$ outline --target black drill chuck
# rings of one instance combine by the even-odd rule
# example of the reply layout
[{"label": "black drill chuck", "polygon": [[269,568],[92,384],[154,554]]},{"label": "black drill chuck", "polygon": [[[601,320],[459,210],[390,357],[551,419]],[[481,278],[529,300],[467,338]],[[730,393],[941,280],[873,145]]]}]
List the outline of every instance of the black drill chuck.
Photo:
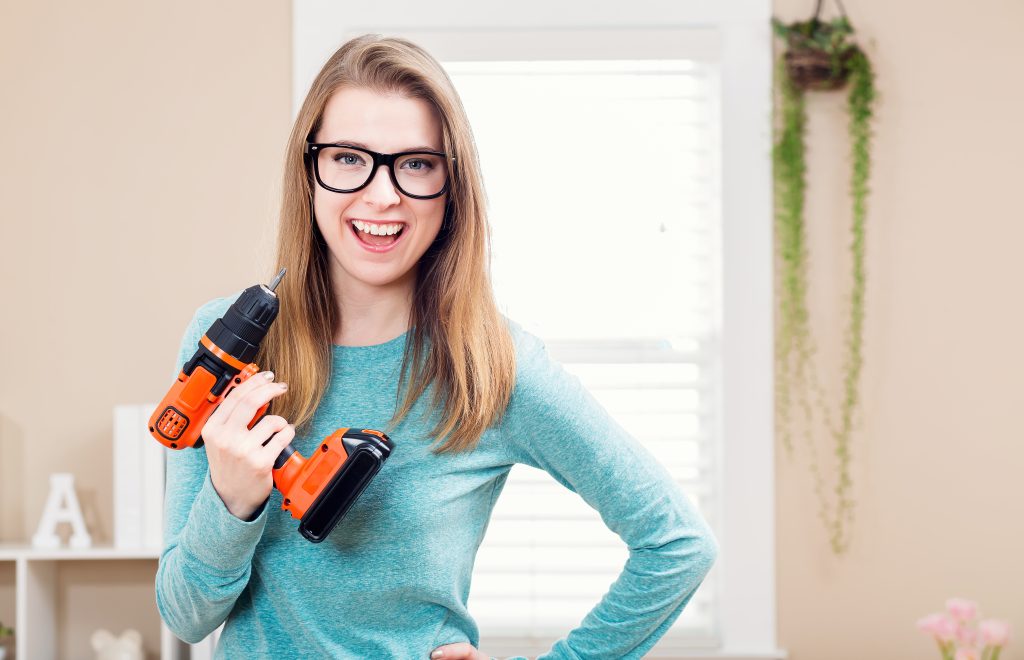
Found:
[{"label": "black drill chuck", "polygon": [[218,347],[241,362],[248,363],[255,359],[259,346],[279,312],[280,302],[274,290],[286,271],[282,269],[270,286],[254,285],[244,290],[236,301],[231,305],[222,318],[216,320],[207,333],[208,338]]}]

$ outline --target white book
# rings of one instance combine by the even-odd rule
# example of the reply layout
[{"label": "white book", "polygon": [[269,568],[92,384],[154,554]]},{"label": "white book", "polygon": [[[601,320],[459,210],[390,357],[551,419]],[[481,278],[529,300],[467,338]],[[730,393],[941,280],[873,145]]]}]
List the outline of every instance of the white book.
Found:
[{"label": "white book", "polygon": [[[148,418],[143,418],[139,405],[116,405],[114,409],[113,466],[114,495],[114,547],[119,548],[137,549],[143,546],[142,508],[143,504],[143,448],[140,430],[148,432]],[[155,440],[149,440],[156,444]]]},{"label": "white book", "polygon": [[[163,509],[166,453],[173,450],[167,449],[148,433],[148,418],[143,418],[141,429],[143,436],[140,441],[142,445],[142,479],[143,493],[141,510],[142,532],[142,547],[160,550],[163,546]],[[144,406],[143,409],[152,412],[156,405]]]}]

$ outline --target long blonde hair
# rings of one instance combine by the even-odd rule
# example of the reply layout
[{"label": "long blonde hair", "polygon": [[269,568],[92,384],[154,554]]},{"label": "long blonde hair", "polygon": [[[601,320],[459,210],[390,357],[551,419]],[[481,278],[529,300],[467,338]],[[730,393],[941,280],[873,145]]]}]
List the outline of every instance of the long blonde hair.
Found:
[{"label": "long blonde hair", "polygon": [[341,87],[357,87],[424,100],[436,110],[442,123],[443,149],[449,156],[449,189],[443,226],[435,241],[420,260],[399,384],[406,396],[385,430],[389,432],[402,421],[425,390],[434,383],[432,406],[442,414],[432,433],[440,452],[473,449],[487,428],[500,419],[508,404],[515,380],[515,358],[512,337],[493,299],[488,262],[489,230],[478,158],[469,123],[455,88],[439,63],[418,46],[404,39],[365,35],[348,41],[329,58],[312,84],[295,121],[286,149],[276,271],[287,266],[288,273],[279,286],[281,312],[262,345],[256,361],[290,385],[287,393],[275,399],[273,412],[305,430],[330,383],[333,335],[340,319],[330,277],[328,248],[312,216],[311,202],[315,183],[303,157],[304,141],[318,130],[327,101]]}]

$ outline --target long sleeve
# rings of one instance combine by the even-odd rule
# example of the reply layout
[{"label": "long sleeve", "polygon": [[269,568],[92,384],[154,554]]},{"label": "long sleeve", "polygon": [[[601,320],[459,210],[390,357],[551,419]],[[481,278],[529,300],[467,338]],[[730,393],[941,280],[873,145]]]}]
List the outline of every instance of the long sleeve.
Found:
[{"label": "long sleeve", "polygon": [[621,574],[583,621],[540,659],[640,658],[662,637],[683,610],[717,558],[718,544],[710,528],[664,467],[604,410],[577,378],[551,359],[539,338],[519,330],[518,337],[518,378],[502,428],[512,459],[544,470],[599,512],[605,524],[627,544],[630,555]]},{"label": "long sleeve", "polygon": [[[226,618],[249,581],[252,558],[267,521],[266,504],[252,521],[242,521],[229,512],[211,483],[205,448],[167,451],[164,544],[156,577],[156,599],[160,615],[174,634],[190,643],[198,642],[219,626]],[[200,322],[202,308],[193,318],[183,338],[174,377],[194,352],[205,327]]]}]

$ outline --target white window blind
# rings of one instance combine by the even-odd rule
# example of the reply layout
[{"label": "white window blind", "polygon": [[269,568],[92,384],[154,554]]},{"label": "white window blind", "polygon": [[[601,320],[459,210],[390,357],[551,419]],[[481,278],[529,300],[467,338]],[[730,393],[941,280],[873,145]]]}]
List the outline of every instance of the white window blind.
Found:
[{"label": "white window blind", "polygon": [[[445,62],[467,110],[480,152],[493,229],[492,268],[496,293],[503,312],[546,341],[550,354],[578,377],[617,421],[661,461],[714,528],[721,485],[716,457],[720,447],[720,203],[719,72],[714,63],[683,60],[585,61]],[[629,551],[584,502],[540,470],[516,465],[500,498],[477,561],[469,605],[482,630],[481,647],[493,654],[539,652],[582,620],[622,570]],[[681,648],[714,646],[717,634],[716,567],[651,658]]]}]

